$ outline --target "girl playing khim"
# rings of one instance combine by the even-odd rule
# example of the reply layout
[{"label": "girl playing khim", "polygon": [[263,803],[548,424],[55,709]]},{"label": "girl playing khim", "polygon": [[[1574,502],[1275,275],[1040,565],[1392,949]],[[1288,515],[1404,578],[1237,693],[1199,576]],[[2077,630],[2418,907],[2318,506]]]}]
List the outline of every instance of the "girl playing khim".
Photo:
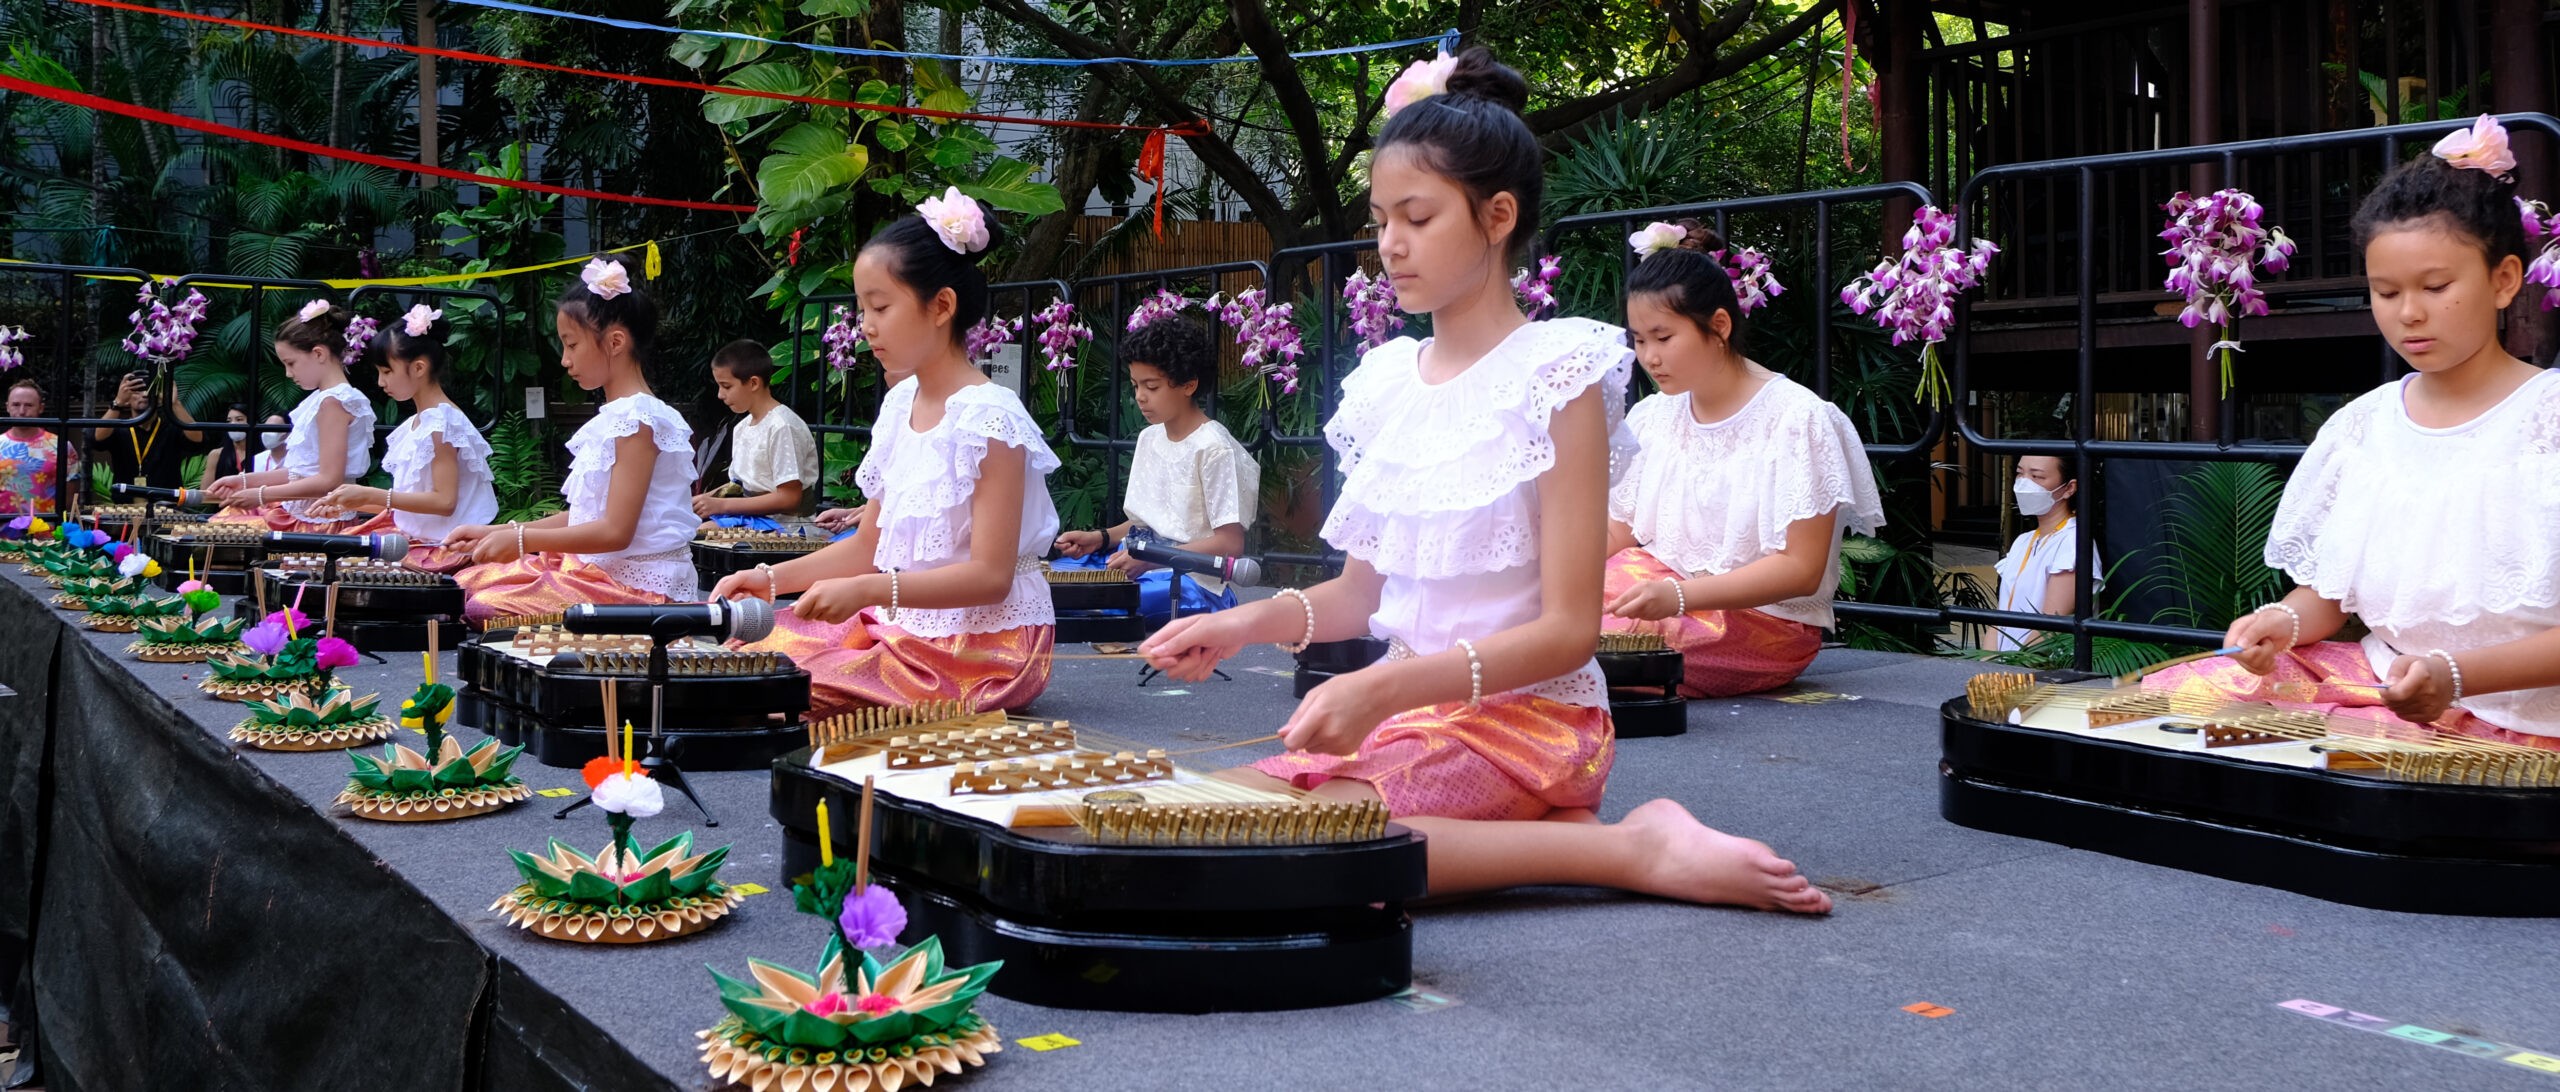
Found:
[{"label": "girl playing khim", "polygon": [[499,514],[489,462],[491,447],[442,387],[449,370],[445,340],[450,330],[440,310],[420,304],[394,323],[377,365],[379,387],[394,400],[413,403],[413,414],[391,432],[381,465],[393,480],[388,489],[355,484],[341,485],[313,508],[373,514],[373,518],[346,533],[401,532],[413,542],[407,560],[414,568],[451,573],[471,564],[470,553],[442,545],[450,532],[459,527],[490,522]]},{"label": "girl playing khim", "polygon": [[1659,631],[1685,658],[1681,692],[1691,698],[1724,697],[1772,689],[1792,681],[1809,665],[1832,623],[1842,537],[1849,529],[1871,534],[1885,519],[1860,437],[1842,412],[1817,394],[1746,357],[1744,316],[1727,270],[1713,255],[1726,245],[1711,228],[1692,222],[1650,225],[1630,239],[1642,257],[1628,284],[1629,331],[1638,361],[1662,390],[1627,412],[1640,452],[1609,494],[1611,556],[1605,581],[1609,629]]},{"label": "girl playing khim", "polygon": [[695,496],[692,503],[695,513],[714,525],[772,531],[780,527],[775,517],[799,515],[809,510],[819,476],[819,457],[813,434],[801,417],[775,397],[769,384],[775,369],[767,349],[752,340],[737,340],[716,352],[710,366],[720,400],[732,411],[747,415],[731,434],[730,476],[735,488]]},{"label": "girl playing khim", "polygon": [[[2002,610],[2072,616],[2076,602],[2077,538],[2073,513],[2077,490],[2075,458],[2031,455],[2018,458],[2013,492],[2020,513],[2038,522],[2034,529],[2021,534],[1996,567],[1999,583],[1999,606]],[[2039,637],[2036,631],[2014,627],[1997,628],[1994,650],[2020,650]],[[2092,570],[2103,575],[2103,565]]]},{"label": "girl playing khim", "polygon": [[363,343],[346,340],[351,314],[323,300],[314,299],[278,329],[273,347],[289,378],[311,393],[293,410],[278,469],[234,474],[214,480],[206,492],[239,511],[215,517],[232,521],[262,520],[273,530],[336,533],[345,525],[311,509],[312,502],[369,471],[376,416],[371,401],[347,381],[345,359],[362,353]]},{"label": "girl playing khim", "polygon": [[[2498,340],[2501,313],[2522,288],[2525,249],[2505,132],[2485,117],[2385,176],[2359,209],[2351,228],[2364,257],[2370,303],[2382,335],[2416,373],[2367,393],[2329,417],[2288,483],[2266,544],[2266,562],[2287,572],[2300,587],[2230,626],[2225,642],[2242,652],[2153,674],[2145,687],[2259,700],[2533,746],[2560,747],[2560,522],[2560,377],[2511,356]],[[2371,630],[2360,644],[2329,640],[2352,613]]]},{"label": "girl playing khim", "polygon": [[1480,48],[1410,68],[1386,93],[1393,112],[1376,142],[1370,200],[1382,259],[1402,310],[1431,313],[1434,340],[1399,339],[1371,351],[1343,384],[1341,409],[1325,427],[1345,478],[1322,534],[1349,556],[1340,578],[1215,614],[1174,620],[1141,649],[1173,677],[1194,681],[1246,644],[1345,640],[1375,631],[1391,639],[1388,659],[1312,689],[1280,734],[1290,751],[1228,775],[1250,783],[1288,782],[1327,798],[1382,799],[1398,820],[1429,836],[1429,889],[1444,895],[1530,884],[1592,884],[1696,901],[1823,913],[1831,901],[1764,845],[1704,827],[1675,801],[1653,800],[1611,825],[1595,817],[1614,754],[1605,684],[1594,661],[1612,458],[1626,445],[1618,416],[1632,371],[1617,329],[1586,320],[1526,321],[1508,279],[1534,232],[1542,187],[1539,144],[1519,115],[1527,85]]},{"label": "girl playing khim", "polygon": [[474,564],[456,575],[467,596],[466,616],[476,623],[500,616],[553,613],[575,603],[652,603],[695,600],[699,590],[689,548],[699,523],[691,510],[691,429],[680,414],[652,394],[643,373],[656,333],[657,310],[619,262],[594,258],[556,302],[555,321],[565,370],[583,389],[602,392],[606,404],[567,443],[573,459],[561,489],[568,509],[530,522],[464,524],[443,536],[446,549],[471,552]]},{"label": "girl playing khim", "polygon": [[[1113,568],[1134,574],[1140,587],[1141,615],[1160,625],[1172,614],[1174,574],[1115,551],[1133,534],[1191,552],[1228,558],[1240,554],[1259,499],[1259,470],[1253,458],[1222,424],[1201,409],[1200,394],[1216,376],[1217,358],[1205,329],[1175,313],[1158,312],[1124,336],[1119,346],[1141,415],[1150,423],[1137,440],[1124,498],[1126,521],[1104,530],[1064,532],[1054,545],[1068,559],[1052,565],[1064,568]],[[1223,580],[1183,573],[1179,614],[1193,614],[1233,607],[1236,599]]]},{"label": "girl playing khim", "polygon": [[1059,530],[1045,477],[1060,465],[1017,397],[972,366],[963,350],[963,334],[988,314],[989,290],[978,263],[993,243],[994,229],[977,203],[953,189],[879,232],[861,248],[852,270],[866,338],[893,383],[885,396],[855,481],[870,502],[858,533],[812,554],[725,578],[714,591],[715,598],[801,596],[756,649],[784,652],[813,675],[812,717],[861,707],[948,698],[982,711],[1021,707],[1046,689],[1055,634],[1049,589],[1038,562]]}]

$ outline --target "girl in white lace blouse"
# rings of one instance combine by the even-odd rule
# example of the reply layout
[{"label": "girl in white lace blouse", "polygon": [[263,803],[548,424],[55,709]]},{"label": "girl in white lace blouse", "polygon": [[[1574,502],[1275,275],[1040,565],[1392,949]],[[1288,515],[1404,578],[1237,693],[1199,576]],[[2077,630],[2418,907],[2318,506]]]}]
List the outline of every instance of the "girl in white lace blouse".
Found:
[{"label": "girl in white lace blouse", "polygon": [[[2532,746],[2560,749],[2560,378],[2514,357],[2499,343],[2499,313],[2520,294],[2525,246],[2503,129],[2488,117],[2386,175],[2356,214],[2352,231],[2364,257],[2373,315],[2385,339],[2416,372],[2350,402],[2325,423],[2287,485],[2268,538],[2265,558],[2300,584],[2282,600],[2234,622],[2225,638],[2238,654],[2165,671],[2145,680],[2145,686],[2259,699]],[[2371,630],[2360,643],[2329,641],[2352,613]]]},{"label": "girl in white lace blouse", "polygon": [[868,706],[956,699],[979,711],[1019,708],[1045,690],[1056,631],[1049,591],[1038,560],[1059,530],[1045,478],[1060,465],[1017,397],[972,366],[963,349],[964,333],[988,314],[991,294],[977,263],[993,243],[994,228],[976,202],[953,189],[879,232],[862,247],[852,270],[866,340],[892,380],[855,481],[870,502],[858,533],[806,556],[723,578],[714,598],[799,596],[756,649],[786,653],[812,676],[812,717]]},{"label": "girl in white lace blouse", "polygon": [[1745,356],[1743,313],[1728,273],[1713,255],[1726,246],[1713,230],[1696,221],[1652,224],[1632,238],[1642,257],[1628,284],[1629,331],[1638,360],[1662,391],[1629,410],[1627,423],[1641,450],[1610,494],[1611,551],[1606,578],[1608,628],[1660,632],[1685,658],[1681,693],[1692,698],[1724,697],[1767,690],[1791,682],[1809,665],[1834,617],[1831,608],[1844,532],[1871,533],[1884,522],[1880,499],[1860,438],[1844,414],[1825,399]]},{"label": "girl in white lace blouse", "polygon": [[347,512],[373,513],[374,518],[346,530],[351,534],[399,531],[412,541],[406,563],[428,571],[450,573],[471,564],[469,553],[444,548],[444,537],[455,527],[492,520],[498,513],[486,441],[441,386],[448,372],[446,338],[450,330],[440,309],[418,304],[391,326],[376,367],[379,386],[391,399],[413,403],[413,413],[390,433],[381,466],[393,479],[389,488],[344,484],[314,504],[314,509],[332,515]]},{"label": "girl in white lace blouse", "polygon": [[1224,582],[1202,574],[1175,574],[1131,557],[1122,546],[1133,533],[1182,550],[1227,558],[1240,554],[1259,499],[1259,470],[1255,461],[1225,426],[1202,410],[1198,395],[1215,378],[1218,359],[1205,329],[1176,313],[1158,313],[1125,334],[1119,346],[1140,413],[1150,424],[1139,436],[1132,456],[1124,500],[1125,522],[1105,529],[1061,533],[1054,546],[1066,556],[1052,567],[1120,570],[1133,575],[1140,589],[1140,614],[1152,624],[1162,625],[1174,612],[1174,585],[1180,581],[1180,614],[1202,613],[1234,607],[1235,594]]},{"label": "girl in white lace blouse", "polygon": [[250,510],[217,517],[230,521],[261,520],[274,530],[336,532],[345,524],[309,510],[311,503],[348,481],[362,477],[369,471],[376,416],[370,401],[347,382],[345,358],[361,353],[362,339],[350,346],[346,335],[352,314],[325,301],[314,299],[277,330],[273,347],[289,378],[311,393],[293,410],[279,468],[217,478],[206,492],[232,507]]},{"label": "girl in white lace blouse", "polygon": [[1224,612],[1175,620],[1142,648],[1174,678],[1198,679],[1247,642],[1294,646],[1382,633],[1391,641],[1388,659],[1312,689],[1280,734],[1289,751],[1227,776],[1266,785],[1277,779],[1332,799],[1382,799],[1393,816],[1428,836],[1429,889],[1443,895],[1529,884],[1592,884],[1700,902],[1822,913],[1830,899],[1764,845],[1704,827],[1675,801],[1654,800],[1605,825],[1596,814],[1614,755],[1606,688],[1592,657],[1599,631],[1607,494],[1630,363],[1618,330],[1589,320],[1527,321],[1508,280],[1534,233],[1542,188],[1539,145],[1519,115],[1527,84],[1480,48],[1409,70],[1386,95],[1395,110],[1375,144],[1371,198],[1381,257],[1401,310],[1431,314],[1433,339],[1397,339],[1370,352],[1342,385],[1342,406],[1325,428],[1345,478],[1322,534],[1348,556],[1341,577]]},{"label": "girl in white lace blouse", "polygon": [[682,416],[652,393],[642,372],[656,333],[656,307],[618,261],[593,259],[555,304],[555,327],[562,344],[562,365],[583,389],[601,391],[607,402],[567,443],[573,459],[561,489],[568,508],[535,521],[463,525],[444,535],[447,548],[471,551],[474,564],[455,576],[466,592],[466,615],[477,623],[501,616],[555,613],[574,603],[657,603],[695,600],[699,590],[689,548],[699,522],[691,511],[691,429]]}]

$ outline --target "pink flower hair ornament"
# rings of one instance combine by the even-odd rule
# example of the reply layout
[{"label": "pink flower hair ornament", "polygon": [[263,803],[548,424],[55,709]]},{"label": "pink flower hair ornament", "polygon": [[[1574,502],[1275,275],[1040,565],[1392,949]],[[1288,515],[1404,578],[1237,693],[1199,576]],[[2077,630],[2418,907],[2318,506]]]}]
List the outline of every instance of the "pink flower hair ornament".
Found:
[{"label": "pink flower hair ornament", "polygon": [[954,187],[948,187],[942,196],[924,199],[915,210],[946,246],[960,255],[967,256],[985,250],[992,242],[983,208],[973,199]]},{"label": "pink flower hair ornament", "polygon": [[2511,150],[2507,131],[2493,115],[2481,114],[2470,129],[2451,132],[2434,144],[2430,152],[2455,168],[2483,170],[2494,176],[2505,177],[2513,171],[2518,163]]},{"label": "pink flower hair ornament", "polygon": [[627,269],[621,262],[598,257],[592,259],[580,272],[581,281],[588,291],[601,299],[610,300],[633,290]]},{"label": "pink flower hair ornament", "polygon": [[1457,61],[1443,49],[1432,60],[1412,62],[1389,86],[1384,93],[1383,114],[1390,119],[1412,104],[1446,93],[1448,82],[1456,67]]},{"label": "pink flower hair ornament", "polygon": [[306,323],[313,321],[326,314],[332,309],[332,304],[324,299],[312,299],[302,306],[296,314],[296,321]]},{"label": "pink flower hair ornament", "polygon": [[402,328],[406,335],[413,338],[423,338],[430,334],[435,323],[444,318],[443,311],[439,308],[431,308],[423,303],[412,307],[402,318]]}]

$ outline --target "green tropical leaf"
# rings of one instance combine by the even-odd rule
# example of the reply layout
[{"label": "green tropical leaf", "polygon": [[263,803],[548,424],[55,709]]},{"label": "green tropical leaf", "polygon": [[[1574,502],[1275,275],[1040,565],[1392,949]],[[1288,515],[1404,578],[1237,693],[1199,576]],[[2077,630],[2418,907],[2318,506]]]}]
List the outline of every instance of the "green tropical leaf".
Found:
[{"label": "green tropical leaf", "polygon": [[919,59],[910,66],[924,107],[929,109],[952,112],[969,112],[975,107],[975,99],[960,84],[945,62]]},{"label": "green tropical leaf", "polygon": [[849,145],[841,135],[818,125],[803,123],[773,142],[780,151],[767,156],[759,165],[757,185],[767,207],[789,207],[808,203],[851,185],[868,167],[868,149],[858,145]]},{"label": "green tropical leaf", "polygon": [[956,185],[962,192],[1000,209],[1029,216],[1040,216],[1062,211],[1066,204],[1054,186],[1031,180],[1032,168],[1028,163],[1008,158],[1000,158],[992,163],[976,182],[961,182]]},{"label": "green tropical leaf", "polygon": [[[808,95],[810,86],[807,75],[800,66],[786,62],[767,62],[747,66],[732,73],[721,81],[719,86],[791,95]],[[715,124],[726,124],[787,110],[796,105],[785,100],[735,95],[706,94],[701,112],[705,119]]]}]

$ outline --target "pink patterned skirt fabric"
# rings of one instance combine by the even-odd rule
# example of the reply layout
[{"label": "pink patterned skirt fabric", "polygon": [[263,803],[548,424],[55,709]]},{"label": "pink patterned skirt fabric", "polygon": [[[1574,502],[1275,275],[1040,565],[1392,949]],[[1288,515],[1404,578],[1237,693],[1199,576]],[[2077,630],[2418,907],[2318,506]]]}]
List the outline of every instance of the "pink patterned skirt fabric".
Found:
[{"label": "pink patterned skirt fabric", "polygon": [[[2276,707],[2324,713],[2372,721],[2382,736],[2416,736],[2420,728],[2392,713],[2383,703],[2384,686],[2360,644],[2332,641],[2298,647],[2278,656],[2274,674],[2258,677],[2229,657],[2211,658],[2162,670],[2142,680],[2142,689],[2194,696],[2263,702]],[[2560,751],[2560,738],[2513,731],[2495,726],[2457,706],[2432,725],[2434,729],[2473,738]]]},{"label": "pink patterned skirt fabric", "polygon": [[[1691,699],[1722,698],[1771,690],[1794,681],[1813,660],[1821,645],[1821,629],[1747,608],[1743,610],[1701,610],[1659,621],[1639,621],[1604,615],[1604,631],[1660,632],[1670,647],[1684,654],[1684,675],[1680,693]],[[1676,573],[1641,547],[1631,547],[1610,558],[1604,580],[1604,602],[1643,582],[1674,578]]]},{"label": "pink patterned skirt fabric", "polygon": [[1383,721],[1350,757],[1294,752],[1258,761],[1251,768],[1306,790],[1336,777],[1371,785],[1396,817],[1417,816],[1478,820],[1535,820],[1559,808],[1597,808],[1614,758],[1614,731],[1607,708],[1575,705],[1514,691],[1487,697],[1476,710],[1454,702],[1407,711]]},{"label": "pink patterned skirt fabric", "polygon": [[[409,567],[429,572],[452,574],[472,565],[471,554],[466,551],[450,551],[440,546],[411,545],[404,561]],[[379,534],[399,531],[393,513],[387,510],[363,522],[332,533],[351,534]]]},{"label": "pink patterned skirt fabric", "polygon": [[934,700],[957,700],[977,711],[1013,710],[1027,705],[1047,688],[1053,665],[1055,627],[1043,625],[932,638],[919,636],[880,619],[871,608],[842,623],[804,621],[786,609],[776,613],[773,633],[743,648],[784,653],[812,676],[812,719],[868,707],[905,705]]},{"label": "pink patterned skirt fabric", "polygon": [[477,628],[495,618],[557,613],[576,603],[617,604],[654,604],[670,602],[665,596],[629,587],[611,578],[599,567],[565,554],[540,553],[512,561],[470,566],[452,574],[466,593],[465,618]]}]

